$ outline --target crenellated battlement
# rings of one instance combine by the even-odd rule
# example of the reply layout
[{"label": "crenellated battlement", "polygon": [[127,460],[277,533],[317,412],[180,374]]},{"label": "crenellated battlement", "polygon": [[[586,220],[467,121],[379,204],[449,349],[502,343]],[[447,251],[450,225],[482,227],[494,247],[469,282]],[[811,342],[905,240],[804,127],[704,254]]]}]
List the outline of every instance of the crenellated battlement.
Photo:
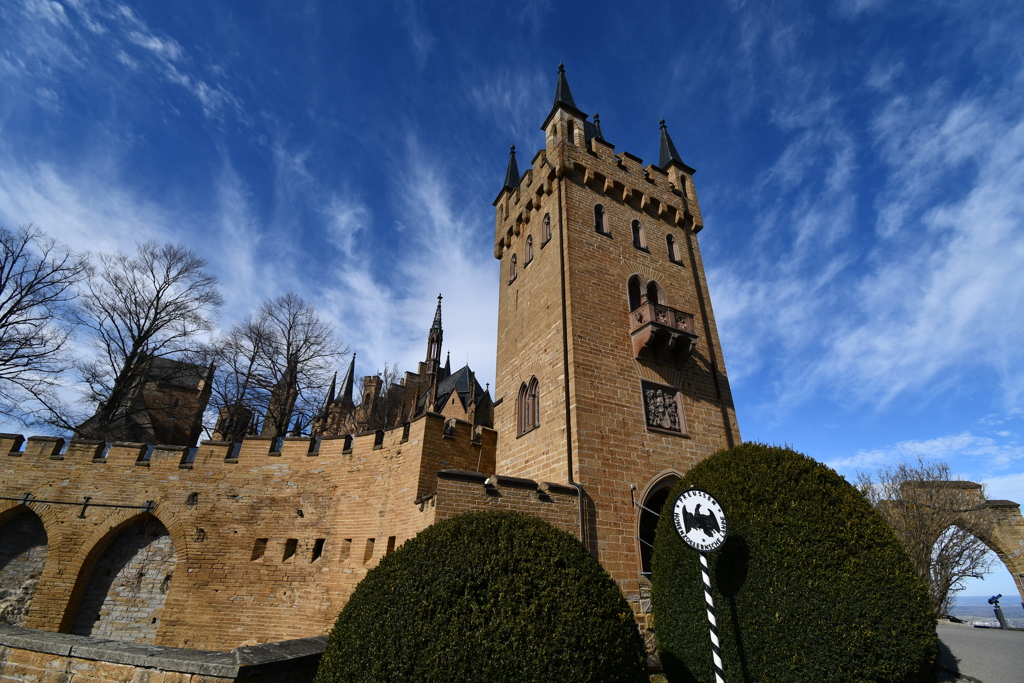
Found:
[{"label": "crenellated battlement", "polygon": [[494,430],[457,419],[447,419],[438,413],[427,413],[409,423],[392,429],[321,437],[289,437],[279,438],[252,436],[238,442],[204,441],[194,448],[172,445],[114,442],[44,436],[25,436],[17,434],[0,433],[0,453],[17,460],[5,461],[5,469],[31,467],[43,461],[64,461],[67,465],[88,463],[99,466],[140,466],[140,472],[172,468],[193,470],[224,465],[254,465],[286,461],[300,466],[321,467],[324,461],[306,460],[316,458],[385,457],[411,441],[415,445],[422,443],[444,444],[443,451],[479,450],[486,444],[494,445]]}]

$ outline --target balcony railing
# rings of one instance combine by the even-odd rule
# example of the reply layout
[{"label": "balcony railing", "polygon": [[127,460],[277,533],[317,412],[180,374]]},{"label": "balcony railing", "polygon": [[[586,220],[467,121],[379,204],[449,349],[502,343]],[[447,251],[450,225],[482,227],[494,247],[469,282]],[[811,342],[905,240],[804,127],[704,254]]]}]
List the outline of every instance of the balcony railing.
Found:
[{"label": "balcony railing", "polygon": [[672,308],[664,305],[647,302],[630,312],[630,329],[633,345],[634,358],[648,357],[660,363],[680,365],[695,349],[697,339],[693,315]]}]

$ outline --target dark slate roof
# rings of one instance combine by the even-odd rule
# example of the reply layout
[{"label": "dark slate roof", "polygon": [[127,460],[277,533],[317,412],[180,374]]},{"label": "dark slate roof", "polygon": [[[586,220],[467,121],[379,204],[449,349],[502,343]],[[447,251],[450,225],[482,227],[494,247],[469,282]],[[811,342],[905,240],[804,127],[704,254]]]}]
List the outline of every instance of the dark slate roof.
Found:
[{"label": "dark slate roof", "polygon": [[659,166],[663,169],[667,169],[670,164],[677,163],[686,166],[676,148],[668,132],[664,119],[660,121],[661,132],[660,145]]},{"label": "dark slate roof", "polygon": [[350,404],[353,402],[354,378],[354,368],[356,355],[354,352],[351,361],[342,384],[342,389],[336,400],[345,401]]},{"label": "dark slate roof", "polygon": [[[475,385],[475,401],[478,406],[487,394],[475,379],[469,366],[467,365],[439,380],[435,405],[430,409],[436,412],[447,403],[453,392],[457,392],[464,408],[468,405],[470,394],[470,382],[471,378]],[[418,409],[422,409],[430,395],[429,387],[420,397],[417,404]]]}]

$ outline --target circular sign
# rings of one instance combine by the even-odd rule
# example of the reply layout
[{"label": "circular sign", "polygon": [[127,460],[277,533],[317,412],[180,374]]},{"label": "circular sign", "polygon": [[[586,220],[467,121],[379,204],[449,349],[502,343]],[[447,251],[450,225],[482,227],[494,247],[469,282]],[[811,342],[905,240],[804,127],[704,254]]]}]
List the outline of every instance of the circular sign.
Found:
[{"label": "circular sign", "polygon": [[725,514],[720,504],[709,494],[699,489],[692,488],[682,492],[677,498],[672,509],[674,524],[681,538],[692,548],[702,553],[710,553],[721,547],[726,540],[728,528]]}]

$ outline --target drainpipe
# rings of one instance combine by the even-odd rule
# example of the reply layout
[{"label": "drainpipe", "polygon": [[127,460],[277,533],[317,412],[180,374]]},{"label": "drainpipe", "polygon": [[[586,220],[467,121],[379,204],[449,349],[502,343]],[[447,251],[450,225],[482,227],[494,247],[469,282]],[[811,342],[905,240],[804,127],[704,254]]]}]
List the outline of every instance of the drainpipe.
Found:
[{"label": "drainpipe", "polygon": [[556,173],[558,197],[558,225],[559,239],[562,330],[562,344],[566,438],[568,483],[577,489],[578,495],[579,536],[582,543],[587,546],[585,500],[583,486],[574,480],[573,472],[572,421],[570,401],[568,346],[565,253],[565,237],[563,211],[562,180],[564,173],[564,157],[560,159],[559,168],[563,171],[560,175],[545,153],[545,164]]}]

